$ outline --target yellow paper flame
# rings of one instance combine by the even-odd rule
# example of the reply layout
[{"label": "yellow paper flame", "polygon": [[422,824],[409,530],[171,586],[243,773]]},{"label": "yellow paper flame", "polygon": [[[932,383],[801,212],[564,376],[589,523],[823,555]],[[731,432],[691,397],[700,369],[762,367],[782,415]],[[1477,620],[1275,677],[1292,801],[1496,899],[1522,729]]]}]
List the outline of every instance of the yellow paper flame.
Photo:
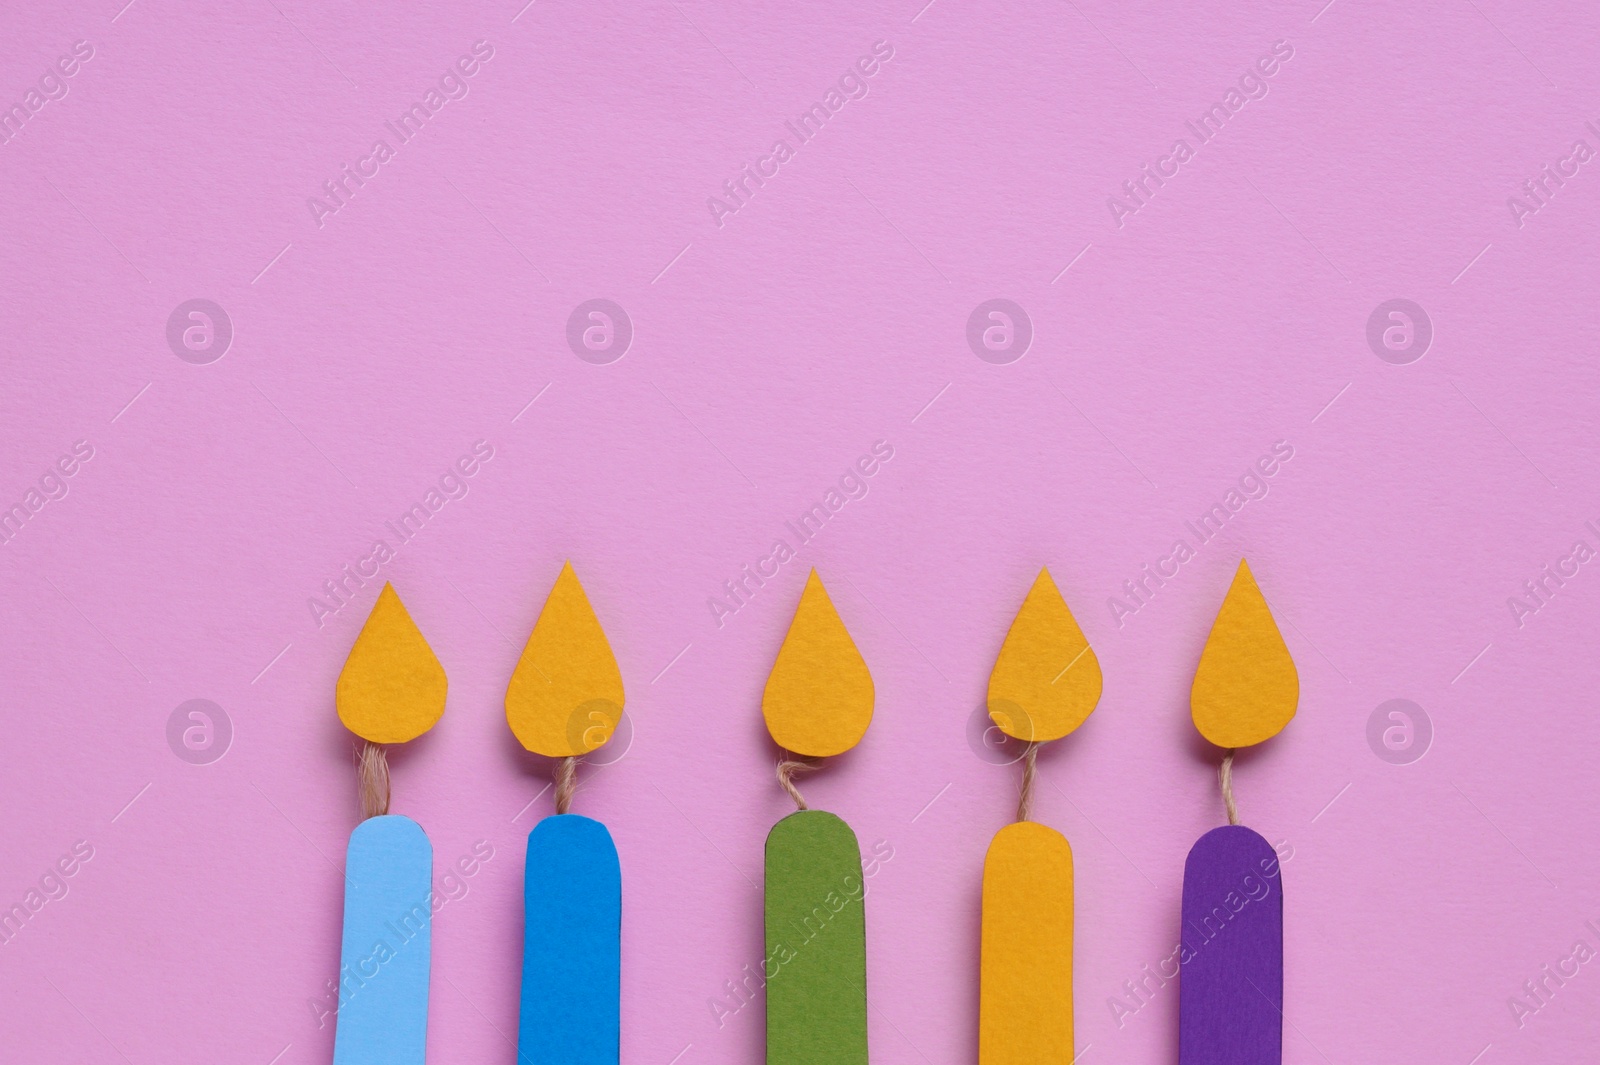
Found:
[{"label": "yellow paper flame", "polygon": [[505,704],[508,723],[521,744],[531,752],[550,757],[566,757],[586,754],[605,744],[620,721],[624,702],[623,680],[609,642],[569,561],[562,568],[522,652],[507,689]]},{"label": "yellow paper flame", "polygon": [[373,743],[399,743],[415,738],[430,729],[440,718],[445,708],[447,685],[446,673],[390,583],[386,583],[356,640],[339,677],[336,689],[336,708],[345,727]]},{"label": "yellow paper flame", "polygon": [[1246,562],[1242,559],[1202,653],[1190,693],[1193,723],[1207,740],[1223,748],[1240,748],[1261,742],[1279,733],[1296,713],[1299,691],[1297,670],[1268,606]]},{"label": "yellow paper flame", "polygon": [[875,693],[869,670],[814,569],[808,578],[790,628],[766,683],[762,710],[770,734],[781,747],[806,757],[824,757],[844,752],[858,743],[871,723]]},{"label": "yellow paper flame", "polygon": [[1098,660],[1048,572],[1042,569],[1016,616],[999,653],[989,682],[987,706],[990,717],[1007,736],[1026,741],[1045,742],[1063,737],[1083,723],[1096,706],[1104,683]]}]

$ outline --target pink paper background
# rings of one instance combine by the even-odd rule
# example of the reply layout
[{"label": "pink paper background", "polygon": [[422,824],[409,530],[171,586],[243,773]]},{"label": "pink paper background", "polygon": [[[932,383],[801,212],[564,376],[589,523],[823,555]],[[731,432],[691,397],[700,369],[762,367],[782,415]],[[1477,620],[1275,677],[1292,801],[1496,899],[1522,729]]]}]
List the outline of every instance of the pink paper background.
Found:
[{"label": "pink paper background", "polygon": [[[758,697],[810,565],[818,568],[876,677],[877,715],[863,744],[804,785],[809,797],[895,852],[868,894],[872,1053],[880,1063],[960,1063],[976,1055],[978,883],[985,845],[1013,810],[1018,769],[979,758],[967,731],[1007,624],[1041,564],[1048,564],[1101,658],[1106,693],[1088,725],[1044,754],[1038,817],[1067,833],[1077,853],[1076,1038],[1087,1062],[1174,1062],[1176,985],[1117,1023],[1108,1000],[1172,949],[1186,848],[1220,818],[1214,764],[1187,720],[1187,685],[1237,558],[1248,555],[1300,667],[1300,714],[1282,736],[1241,758],[1235,779],[1245,822],[1288,844],[1285,1062],[1580,1062],[1600,1043],[1600,961],[1583,967],[1518,1027],[1507,1000],[1600,927],[1597,800],[1600,567],[1585,566],[1519,627],[1506,601],[1600,524],[1595,421],[1600,161],[1587,164],[1519,228],[1505,201],[1600,123],[1600,17],[1588,4],[1146,3],[645,4],[192,2],[8,5],[0,41],[0,103],[17,102],[77,39],[95,56],[0,151],[4,304],[0,503],[9,508],[79,439],[95,454],[1,551],[0,907],[20,903],[78,839],[95,854],[0,952],[0,1047],[14,1061],[328,1063],[333,1034],[310,1006],[337,968],[343,847],[357,816],[350,739],[333,714],[333,682],[378,585],[318,626],[307,603],[480,439],[495,455],[385,568],[450,673],[449,709],[434,733],[394,755],[395,807],[427,827],[441,868],[486,838],[496,855],[436,919],[430,1045],[435,1062],[513,1062],[520,959],[520,861],[550,768],[513,744],[500,703],[516,654],[563,559],[576,564],[623,667],[635,740],[620,762],[584,773],[576,808],[609,824],[625,866],[623,1060],[631,1065],[750,1063],[762,1054],[760,1002],[717,1024],[709,1002],[760,957],[761,843],[790,805],[774,784]],[[468,86],[321,228],[305,204],[478,39],[495,49]],[[1295,51],[1250,104],[1120,228],[1106,203],[1281,38]],[[895,450],[870,485],[720,628],[707,604],[879,439]],[[1106,603],[1280,439],[1295,456],[1145,607],[1118,625]],[[721,228],[705,204],[880,39],[894,59]],[[596,296],[625,306],[637,334],[622,360],[594,366],[567,348],[567,315]],[[1021,360],[994,366],[967,347],[966,316],[992,296],[1021,303],[1037,334]],[[1436,333],[1423,359],[1392,366],[1367,347],[1367,316],[1395,296],[1422,304]],[[224,358],[194,366],[167,347],[167,315],[192,297],[218,301],[236,328]],[[1436,732],[1424,759],[1391,766],[1368,745],[1367,718],[1392,697],[1419,703]],[[225,758],[192,766],[168,748],[167,718],[194,697],[220,704],[235,730]]]}]

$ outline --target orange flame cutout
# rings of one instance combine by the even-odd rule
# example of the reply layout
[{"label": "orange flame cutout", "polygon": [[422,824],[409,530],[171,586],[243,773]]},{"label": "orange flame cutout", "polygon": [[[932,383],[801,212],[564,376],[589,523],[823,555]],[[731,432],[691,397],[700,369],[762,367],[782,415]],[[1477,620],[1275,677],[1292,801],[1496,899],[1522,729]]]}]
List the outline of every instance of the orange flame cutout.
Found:
[{"label": "orange flame cutout", "polygon": [[1191,707],[1194,724],[1206,739],[1223,748],[1240,748],[1261,742],[1279,733],[1296,713],[1299,690],[1297,670],[1268,606],[1246,562],[1242,559],[1201,655],[1191,691]]},{"label": "orange flame cutout", "polygon": [[569,561],[564,564],[513,672],[505,698],[507,721],[520,743],[531,752],[550,757],[580,756],[596,749],[608,741],[622,716],[624,697],[622,677],[607,638]]},{"label": "orange flame cutout", "polygon": [[858,743],[871,723],[874,703],[874,686],[866,664],[814,569],[809,575],[796,614],[767,681],[763,699],[763,714],[770,734],[781,747],[803,756],[824,757],[844,752]]},{"label": "orange flame cutout", "polygon": [[1095,708],[1102,692],[1103,678],[1098,660],[1048,572],[1043,568],[1023,603],[1002,646],[990,678],[987,705],[990,717],[1005,734],[1019,740],[1043,742],[1060,738],[1080,726]]},{"label": "orange flame cutout", "polygon": [[339,677],[336,690],[336,710],[346,727],[370,742],[383,744],[409,741],[430,729],[441,717],[445,707],[447,686],[446,673],[390,583],[386,583],[354,644]]}]

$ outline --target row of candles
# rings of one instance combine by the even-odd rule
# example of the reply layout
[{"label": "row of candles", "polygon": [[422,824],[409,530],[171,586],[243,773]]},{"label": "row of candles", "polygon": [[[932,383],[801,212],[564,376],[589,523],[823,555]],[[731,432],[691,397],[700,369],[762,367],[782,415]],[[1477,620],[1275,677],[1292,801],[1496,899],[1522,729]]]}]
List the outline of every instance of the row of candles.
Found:
[{"label": "row of candles", "polygon": [[[561,571],[512,674],[505,701],[508,725],[527,750],[556,760],[555,813],[535,825],[527,844],[518,1065],[617,1065],[620,1045],[621,877],[617,851],[604,824],[569,811],[579,761],[608,741],[623,713],[624,689],[615,656],[570,563]],[[839,816],[808,808],[795,777],[859,743],[873,718],[874,688],[869,670],[817,574],[811,573],[764,690],[762,710],[769,732],[783,752],[776,777],[798,808],[774,826],[766,842],[764,901],[767,973],[767,1065],[867,1065],[866,923],[861,855],[855,834]],[[1228,823],[1201,836],[1186,860],[1181,904],[1179,1065],[1278,1065],[1282,1046],[1282,877],[1272,845],[1238,821],[1231,789],[1232,752],[1276,735],[1296,712],[1299,682],[1291,657],[1247,564],[1241,562],[1200,658],[1191,694],[1192,719],[1203,736],[1223,751],[1218,775]],[[988,711],[997,729],[1025,744],[1018,818],[993,837],[983,871],[979,1038],[979,1065],[1070,1065],[1076,1058],[1072,1014],[1073,863],[1066,837],[1029,817],[1037,750],[1082,725],[1102,694],[1101,666],[1047,571],[1041,571],[1002,645],[988,687]],[[389,783],[384,747],[420,736],[442,716],[447,689],[444,671],[393,589],[385,585],[339,677],[336,702],[341,721],[363,740],[358,770],[365,818],[352,834],[348,852],[335,1065],[421,1065],[425,1058],[431,931],[432,847],[415,820],[388,812]]]}]

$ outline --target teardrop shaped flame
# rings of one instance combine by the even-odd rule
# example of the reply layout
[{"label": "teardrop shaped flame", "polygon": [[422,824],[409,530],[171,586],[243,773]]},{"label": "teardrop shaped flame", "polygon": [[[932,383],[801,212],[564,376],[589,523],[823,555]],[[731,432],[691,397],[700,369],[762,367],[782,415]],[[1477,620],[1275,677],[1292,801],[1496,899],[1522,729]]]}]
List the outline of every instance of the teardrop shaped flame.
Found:
[{"label": "teardrop shaped flame", "polygon": [[875,689],[867,666],[816,573],[811,570],[790,628],[767,681],[761,708],[770,734],[781,747],[805,757],[824,757],[842,753],[858,743],[871,723]]},{"label": "teardrop shaped flame", "polygon": [[386,583],[353,645],[336,685],[336,708],[345,727],[372,743],[404,743],[429,730],[441,717],[446,703],[447,679],[442,666],[390,583]]},{"label": "teardrop shaped flame", "polygon": [[507,721],[518,740],[527,750],[549,757],[568,757],[586,754],[605,744],[621,719],[624,701],[623,680],[610,644],[569,561],[560,572],[524,648],[510,680],[505,699]]},{"label": "teardrop shaped flame", "polygon": [[1246,561],[1242,560],[1203,650],[1191,690],[1192,720],[1208,741],[1225,748],[1240,748],[1261,742],[1279,733],[1296,713],[1299,690],[1296,666]]},{"label": "teardrop shaped flame", "polygon": [[1045,742],[1063,737],[1081,725],[1095,708],[1102,692],[1103,678],[1098,660],[1047,570],[1042,568],[1004,640],[989,682],[987,704],[990,717],[1004,734],[1023,741]]}]

